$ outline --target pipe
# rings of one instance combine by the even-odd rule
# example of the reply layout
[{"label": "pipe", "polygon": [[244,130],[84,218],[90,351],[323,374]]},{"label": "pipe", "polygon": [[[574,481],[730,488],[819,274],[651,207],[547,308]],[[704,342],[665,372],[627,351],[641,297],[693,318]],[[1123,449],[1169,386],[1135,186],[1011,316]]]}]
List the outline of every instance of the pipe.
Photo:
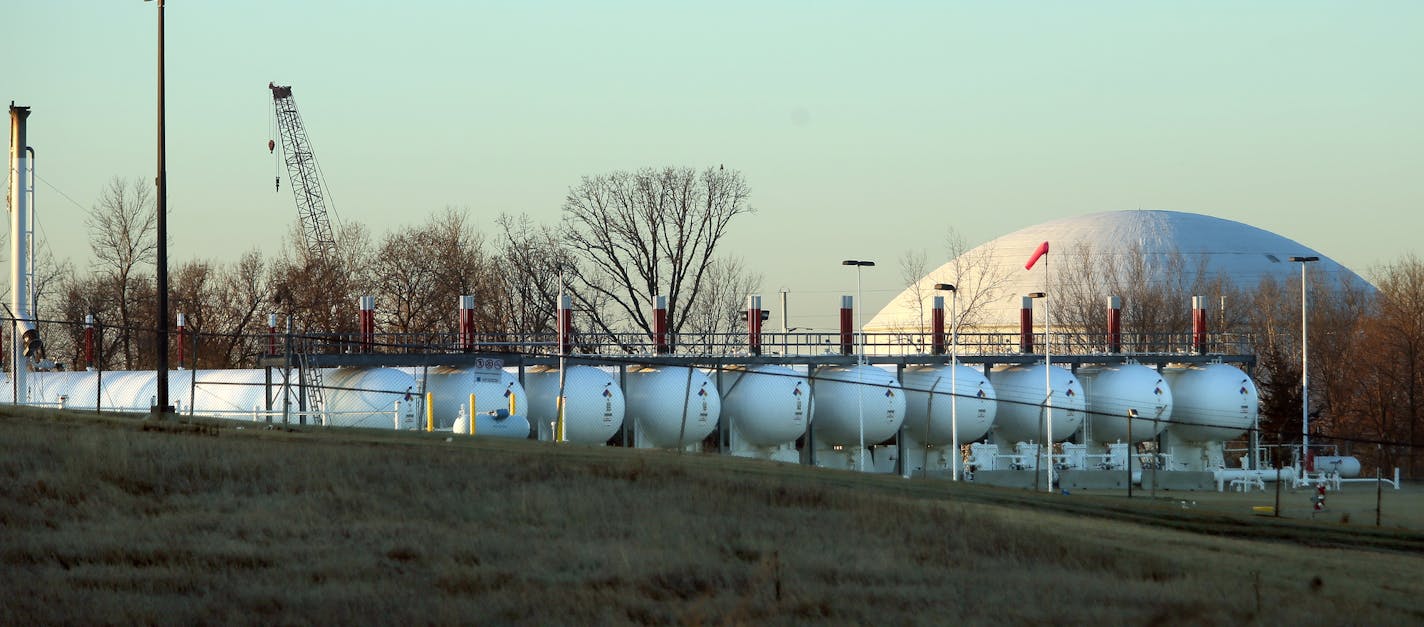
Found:
[{"label": "pipe", "polygon": [[457,302],[458,309],[459,343],[459,349],[467,353],[474,349],[475,324],[475,295],[463,295],[458,297]]},{"label": "pipe", "polygon": [[1206,350],[1206,319],[1205,298],[1200,296],[1194,296],[1192,299],[1192,352],[1199,354],[1205,354]]},{"label": "pipe", "polygon": [[933,299],[931,322],[932,342],[932,354],[941,355],[946,352],[945,321],[944,302],[943,296],[936,295]]},{"label": "pipe", "polygon": [[278,355],[277,328],[278,316],[274,313],[269,313],[268,319],[269,331],[269,335],[268,356],[274,356]]},{"label": "pipe", "polygon": [[184,336],[186,324],[186,318],[184,313],[180,312],[176,314],[176,327],[177,339],[176,353],[178,364],[178,369],[183,370],[185,363],[185,355]]},{"label": "pipe", "polygon": [[374,318],[375,296],[361,296],[359,300],[359,340],[361,352],[372,352],[374,344],[375,323]]},{"label": "pipe", "polygon": [[748,346],[750,354],[761,355],[762,315],[762,304],[760,295],[749,295],[747,301]]},{"label": "pipe", "polygon": [[1033,353],[1034,348],[1032,331],[1033,317],[1033,298],[1026,296],[1022,297],[1020,315],[1020,352],[1026,354]]},{"label": "pipe", "polygon": [[85,365],[87,370],[93,370],[95,366],[95,319],[92,314],[88,314],[85,319],[84,340],[84,345]]},{"label": "pipe", "polygon": [[1109,299],[1109,306],[1107,314],[1108,333],[1107,344],[1107,352],[1114,354],[1121,353],[1122,349],[1121,320],[1121,314],[1122,302],[1120,297],[1112,295]]},{"label": "pipe", "polygon": [[840,312],[840,335],[841,353],[845,355],[851,355],[854,351],[853,318],[853,296],[843,294]]},{"label": "pipe", "polygon": [[565,295],[561,295],[559,301],[558,316],[560,335],[560,348],[561,354],[567,354],[571,353],[573,344],[572,339],[573,329],[572,306],[571,296]]},{"label": "pipe", "polygon": [[667,298],[664,294],[654,296],[653,329],[654,351],[659,354],[669,353],[668,336]]}]

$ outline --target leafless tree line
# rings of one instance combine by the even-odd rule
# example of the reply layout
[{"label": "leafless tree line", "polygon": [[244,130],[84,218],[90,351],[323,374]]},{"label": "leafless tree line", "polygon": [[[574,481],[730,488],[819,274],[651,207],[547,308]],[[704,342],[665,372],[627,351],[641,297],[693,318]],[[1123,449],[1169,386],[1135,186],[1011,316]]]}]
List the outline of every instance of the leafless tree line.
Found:
[{"label": "leafless tree line", "polygon": [[[737,171],[718,169],[663,168],[586,177],[569,191],[559,224],[539,225],[526,216],[500,215],[494,233],[479,233],[466,209],[448,207],[415,224],[375,237],[358,223],[339,227],[337,255],[324,258],[308,255],[296,222],[275,256],[251,250],[232,263],[191,259],[169,268],[172,312],[186,315],[186,331],[199,339],[195,357],[190,343],[187,366],[221,368],[250,366],[266,348],[267,314],[276,313],[301,333],[355,333],[359,296],[376,295],[378,330],[391,333],[452,335],[458,330],[457,298],[476,295],[476,324],[483,334],[510,336],[553,332],[557,297],[563,288],[575,301],[577,327],[584,333],[651,332],[651,298],[666,294],[672,333],[728,330],[745,295],[755,289],[761,278],[747,272],[738,259],[721,254],[720,245],[735,217],[750,212],[749,189]],[[104,368],[148,368],[156,361],[154,264],[156,210],[151,187],[143,180],[114,178],[100,193],[87,215],[93,263],[83,270],[42,257],[35,286],[38,318],[69,323],[44,325],[51,356],[62,363],[83,365],[83,319],[92,314],[103,331],[98,351]]]}]

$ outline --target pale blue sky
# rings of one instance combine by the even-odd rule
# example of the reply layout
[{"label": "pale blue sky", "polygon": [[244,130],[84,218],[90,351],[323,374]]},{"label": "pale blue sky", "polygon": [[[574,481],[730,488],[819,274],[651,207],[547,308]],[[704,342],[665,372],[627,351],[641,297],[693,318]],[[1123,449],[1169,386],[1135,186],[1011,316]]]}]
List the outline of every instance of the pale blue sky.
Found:
[{"label": "pale blue sky", "polygon": [[[867,317],[902,289],[896,260],[908,249],[929,249],[932,266],[944,260],[943,234],[953,226],[973,245],[1053,217],[1145,207],[1204,213],[1268,229],[1312,247],[1362,273],[1415,251],[1424,216],[1424,2],[694,2],[247,1],[168,0],[167,14],[171,258],[229,260],[253,246],[271,253],[296,216],[289,189],[273,192],[267,81],[292,85],[342,221],[363,221],[378,235],[447,205],[466,206],[485,228],[503,211],[553,222],[566,190],[583,175],[648,166],[725,164],[746,174],[758,212],[736,222],[726,248],[763,270],[768,303],[782,287],[791,290],[793,326],[832,326],[839,295],[856,287],[844,258],[868,258],[881,264],[864,274]],[[0,98],[31,106],[30,141],[38,153],[40,227],[51,248],[83,265],[89,256],[81,210],[49,185],[88,208],[110,176],[153,176],[156,5],[135,0],[6,0],[0,10],[6,33]]]}]

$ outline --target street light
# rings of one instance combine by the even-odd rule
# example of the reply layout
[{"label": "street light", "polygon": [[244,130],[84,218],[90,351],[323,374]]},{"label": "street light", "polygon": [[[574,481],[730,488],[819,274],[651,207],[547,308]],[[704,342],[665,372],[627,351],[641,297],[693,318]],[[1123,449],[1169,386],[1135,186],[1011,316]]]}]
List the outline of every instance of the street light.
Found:
[{"label": "street light", "polygon": [[958,398],[957,377],[957,291],[955,284],[939,283],[934,285],[935,291],[949,291],[952,295],[951,330],[951,402],[952,448],[952,481],[958,481],[961,456],[957,433],[957,402]]},{"label": "street light", "polygon": [[1053,449],[1052,407],[1051,400],[1052,396],[1051,377],[1051,319],[1046,292],[1032,292],[1025,295],[1032,299],[1044,299],[1045,325],[1044,350],[1045,358],[1045,399],[1044,410],[1046,429],[1045,441],[1047,461],[1047,491],[1052,492],[1054,475],[1053,458]]},{"label": "street light", "polygon": [[151,416],[158,419],[165,419],[175,410],[169,403],[168,367],[168,293],[166,207],[167,199],[165,141],[164,24],[164,0],[158,0],[157,123],[156,232],[156,270],[157,316],[156,340],[157,344],[156,385],[156,403],[151,409]]},{"label": "street light", "polygon": [[857,286],[855,306],[856,310],[857,326],[860,331],[856,336],[858,340],[857,351],[857,392],[859,420],[859,439],[858,466],[860,471],[864,472],[865,443],[864,439],[863,384],[863,369],[859,366],[864,366],[865,362],[864,353],[864,333],[863,320],[861,316],[861,268],[875,266],[875,262],[867,260],[843,260],[842,266],[856,266]]},{"label": "street light", "polygon": [[1301,264],[1302,337],[1302,438],[1301,461],[1302,475],[1308,468],[1309,453],[1308,448],[1308,426],[1309,422],[1308,405],[1308,354],[1307,280],[1306,267],[1308,263],[1319,261],[1319,256],[1292,256],[1287,260]]}]

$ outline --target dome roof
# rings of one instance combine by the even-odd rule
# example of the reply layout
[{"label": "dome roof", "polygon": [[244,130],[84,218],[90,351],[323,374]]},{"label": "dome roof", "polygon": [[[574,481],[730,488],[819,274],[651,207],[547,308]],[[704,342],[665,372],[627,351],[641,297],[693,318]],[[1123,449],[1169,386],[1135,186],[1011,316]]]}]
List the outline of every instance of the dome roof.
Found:
[{"label": "dome roof", "polygon": [[[1021,297],[1028,292],[1045,291],[1045,260],[1026,272],[1024,265],[1042,242],[1050,242],[1049,269],[1054,284],[1084,265],[1138,258],[1138,250],[1146,268],[1145,283],[1167,285],[1184,268],[1190,281],[1200,267],[1206,279],[1227,278],[1238,288],[1253,289],[1264,277],[1286,280],[1299,276],[1299,264],[1288,262],[1291,256],[1318,256],[1320,261],[1310,265],[1311,280],[1325,280],[1333,286],[1350,279],[1357,285],[1370,285],[1357,274],[1313,249],[1290,239],[1250,225],[1201,214],[1155,210],[1130,210],[1088,214],[1050,221],[1015,231],[972,249],[942,265],[899,294],[866,325],[868,330],[897,330],[918,328],[921,313],[915,303],[916,292],[928,302],[935,294],[933,287],[936,283],[954,283],[960,288],[959,305],[964,310],[967,298],[978,298],[976,317],[962,323],[987,328],[1017,327]],[[1173,264],[1179,254],[1182,265]]]}]

